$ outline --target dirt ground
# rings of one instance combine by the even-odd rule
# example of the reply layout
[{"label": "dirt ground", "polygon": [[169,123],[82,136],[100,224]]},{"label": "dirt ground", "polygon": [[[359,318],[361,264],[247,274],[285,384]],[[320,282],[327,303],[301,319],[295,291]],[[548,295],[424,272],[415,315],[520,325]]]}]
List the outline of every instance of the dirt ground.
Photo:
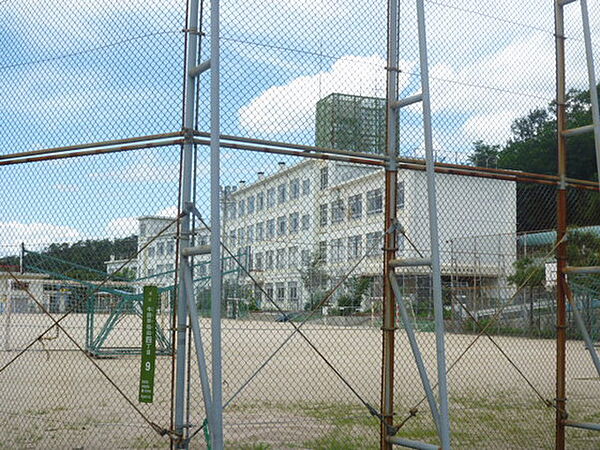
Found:
[{"label": "dirt ground", "polygon": [[[246,320],[224,320],[223,325],[223,366],[225,410],[225,437],[229,448],[363,448],[378,447],[378,420],[370,416],[365,403],[379,409],[381,352],[381,330],[368,326],[342,326],[306,323],[302,329],[304,338],[287,323]],[[155,432],[145,419],[167,430],[170,426],[171,407],[172,357],[158,357],[153,404],[137,403],[140,363],[138,355],[89,360],[62,332],[53,330],[20,357],[18,352],[37,338],[52,322],[42,315],[14,314],[7,325],[6,316],[0,315],[0,368],[16,357],[0,374],[0,415],[5,426],[0,429],[0,448],[148,448],[169,446],[169,439]],[[493,338],[524,375],[520,374],[488,338],[471,335],[448,334],[446,342],[453,437],[456,448],[552,448],[554,410],[541,400],[554,400],[555,341],[507,337]],[[568,402],[571,420],[599,422],[600,383],[582,342],[568,342]],[[398,423],[410,415],[409,411],[422,400],[423,392],[404,331],[399,330],[396,346],[395,397]],[[424,401],[400,431],[400,435],[436,443],[435,432]],[[140,330],[138,320],[127,316],[116,326],[106,343],[110,346],[139,346]],[[196,360],[192,355],[189,373],[193,381],[189,403],[191,430],[196,431],[204,418]],[[84,314],[72,314],[62,323],[79,345],[86,346],[86,319]],[[420,332],[418,337],[432,379],[435,375],[435,342],[433,333]],[[570,448],[600,448],[600,436],[587,432],[569,431]],[[203,319],[204,345],[210,349],[210,322]],[[201,432],[191,440],[193,448],[205,447],[205,435]],[[96,317],[97,332],[107,317]],[[168,330],[167,317],[158,320]]]}]

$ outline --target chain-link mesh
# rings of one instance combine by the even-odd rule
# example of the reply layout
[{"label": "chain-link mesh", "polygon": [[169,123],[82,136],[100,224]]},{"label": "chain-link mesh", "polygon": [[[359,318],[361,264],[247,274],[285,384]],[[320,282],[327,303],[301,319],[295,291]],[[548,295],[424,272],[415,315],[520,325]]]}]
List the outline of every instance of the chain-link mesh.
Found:
[{"label": "chain-link mesh", "polygon": [[[206,138],[210,129],[208,72],[198,77],[195,137],[181,127],[184,58],[187,15],[185,1],[72,3],[0,1],[1,100],[0,177],[4,205],[0,225],[0,448],[171,447],[183,444],[175,429],[176,316],[180,276],[180,220],[183,216],[181,143],[194,141],[192,245],[203,247],[210,243],[210,161]],[[225,446],[233,448],[371,448],[380,447],[384,234],[397,233],[399,259],[427,258],[431,254],[421,105],[402,108],[400,118],[397,225],[386,229],[386,157],[387,3],[342,2],[222,2],[221,67],[221,149],[222,347]],[[557,243],[557,164],[554,3],[546,0],[518,4],[485,1],[456,3],[426,0],[441,268],[452,441],[455,448],[551,448],[554,444],[556,401],[557,247],[565,243],[570,266],[600,266],[600,205],[592,135],[578,135],[567,139],[567,237]],[[411,326],[396,312],[393,433],[401,437],[440,445],[408,338],[413,328],[431,381],[435,386],[436,360],[432,277],[429,267],[397,267],[394,277]],[[569,420],[598,422],[598,375],[575,319],[579,313],[594,344],[600,337],[600,275],[593,273],[568,275],[566,395]],[[592,123],[579,5],[566,5],[568,127]],[[211,440],[194,346],[187,347],[184,435],[192,448],[209,447]],[[409,97],[421,91],[415,3],[400,2],[399,96]],[[154,402],[139,402],[144,286],[157,286]],[[204,254],[190,258],[194,302],[199,315],[207,368],[211,373],[211,256]],[[210,2],[200,2],[198,62],[210,58]],[[567,444],[574,448],[597,448],[600,440],[592,431],[568,429]],[[600,49],[600,8],[589,4],[596,63]]]}]

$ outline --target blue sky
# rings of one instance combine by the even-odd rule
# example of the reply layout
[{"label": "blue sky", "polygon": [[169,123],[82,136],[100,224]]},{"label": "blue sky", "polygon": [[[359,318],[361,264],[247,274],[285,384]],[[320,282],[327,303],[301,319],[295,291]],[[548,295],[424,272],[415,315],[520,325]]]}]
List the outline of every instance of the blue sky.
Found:
[{"label": "blue sky", "polygon": [[[88,1],[27,0],[0,3],[0,152],[6,153],[177,130],[181,127],[181,77],[184,2],[178,0]],[[314,140],[314,105],[332,91],[383,97],[385,86],[385,2],[305,0],[223,1],[222,5],[222,133],[311,144]],[[500,144],[509,137],[510,122],[536,106],[545,106],[554,96],[554,51],[552,1],[536,0],[515,7],[514,1],[464,1],[459,4],[427,0],[427,9],[435,148],[460,159],[477,139]],[[64,239],[122,235],[131,231],[137,215],[158,213],[176,205],[178,148],[166,148],[56,162],[0,167],[0,185],[7,198],[0,220],[0,247],[24,240],[40,243]],[[401,2],[401,92],[407,96],[419,90],[414,2]],[[273,168],[282,157],[234,153],[224,152],[224,185],[254,178],[256,171]],[[568,86],[586,85],[577,4],[568,6]],[[401,152],[411,156],[422,151],[419,106],[402,112]],[[208,75],[201,80],[200,128],[206,128],[208,118]],[[199,160],[199,202],[206,203],[207,158]],[[591,19],[596,39],[600,25],[600,7],[592,3]],[[204,45],[203,57],[207,57],[209,36]]]}]

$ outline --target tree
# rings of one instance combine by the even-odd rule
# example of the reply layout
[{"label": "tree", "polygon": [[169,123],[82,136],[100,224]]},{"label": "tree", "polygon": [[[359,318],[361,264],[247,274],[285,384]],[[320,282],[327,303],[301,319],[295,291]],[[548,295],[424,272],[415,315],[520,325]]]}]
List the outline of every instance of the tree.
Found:
[{"label": "tree", "polygon": [[373,280],[371,277],[354,277],[349,279],[344,283],[345,291],[338,299],[338,307],[341,311],[341,315],[351,315],[357,312],[361,306],[365,296],[368,292],[372,284]]},{"label": "tree", "polygon": [[529,326],[530,332],[533,332],[534,324],[534,320],[533,307],[535,298],[534,293],[535,290],[544,286],[545,276],[545,270],[544,261],[537,260],[530,257],[519,258],[514,264],[515,272],[508,280],[517,287],[522,289],[527,301],[529,297]]},{"label": "tree", "polygon": [[[45,250],[38,252],[26,252],[23,263],[26,270],[48,271],[80,280],[101,280],[107,276],[105,263],[114,255],[119,259],[128,259],[136,256],[137,250],[137,235],[124,238],[112,240],[105,239],[97,240],[84,240],[73,243],[52,243]],[[0,265],[19,265],[19,257],[11,256],[0,259]]]},{"label": "tree", "polygon": [[302,283],[305,289],[309,294],[309,298],[305,305],[305,310],[312,310],[318,306],[324,298],[325,296],[327,286],[331,276],[324,270],[325,262],[325,256],[320,253],[322,252],[316,251],[312,256],[308,264],[305,268],[300,270]]},{"label": "tree", "polygon": [[[473,151],[468,160],[477,166],[490,167],[489,161],[497,156],[497,167],[541,174],[555,175],[557,171],[557,146],[556,105],[553,101],[545,107],[531,110],[527,115],[515,119],[511,127],[512,135],[503,146],[485,144],[482,140],[473,143]],[[554,187],[538,184],[517,182],[517,217],[518,231],[528,231],[555,228],[556,220]],[[598,175],[595,160],[594,139],[593,134],[589,133],[568,138],[567,177],[585,180],[596,180]],[[573,89],[567,93],[566,107],[568,121],[567,128],[573,128],[592,123],[589,91]],[[596,224],[600,215],[600,195],[596,193],[586,197],[585,202],[570,211],[569,223],[575,223],[582,226]],[[570,197],[577,196],[577,192],[570,191]]]},{"label": "tree", "polygon": [[472,154],[468,158],[470,162],[476,166],[483,167],[497,167],[500,150],[500,145],[491,145],[485,144],[481,139],[473,143],[474,148]]}]

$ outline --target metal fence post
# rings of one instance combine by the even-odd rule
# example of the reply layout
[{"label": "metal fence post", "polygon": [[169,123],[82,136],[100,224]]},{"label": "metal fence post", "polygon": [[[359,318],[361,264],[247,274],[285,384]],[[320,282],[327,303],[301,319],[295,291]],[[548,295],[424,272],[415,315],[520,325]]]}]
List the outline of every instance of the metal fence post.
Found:
[{"label": "metal fence post", "polygon": [[566,282],[564,270],[566,266],[567,248],[564,238],[567,231],[566,151],[566,139],[563,132],[566,128],[566,119],[565,60],[564,11],[562,0],[555,0],[555,31],[556,53],[556,82],[557,116],[558,162],[558,170],[559,182],[557,194],[557,240],[558,244],[557,253],[557,312],[556,327],[557,331],[556,338],[556,426],[555,445],[556,449],[561,450],[565,448],[565,427],[563,423],[566,412],[565,384],[566,344]]}]

